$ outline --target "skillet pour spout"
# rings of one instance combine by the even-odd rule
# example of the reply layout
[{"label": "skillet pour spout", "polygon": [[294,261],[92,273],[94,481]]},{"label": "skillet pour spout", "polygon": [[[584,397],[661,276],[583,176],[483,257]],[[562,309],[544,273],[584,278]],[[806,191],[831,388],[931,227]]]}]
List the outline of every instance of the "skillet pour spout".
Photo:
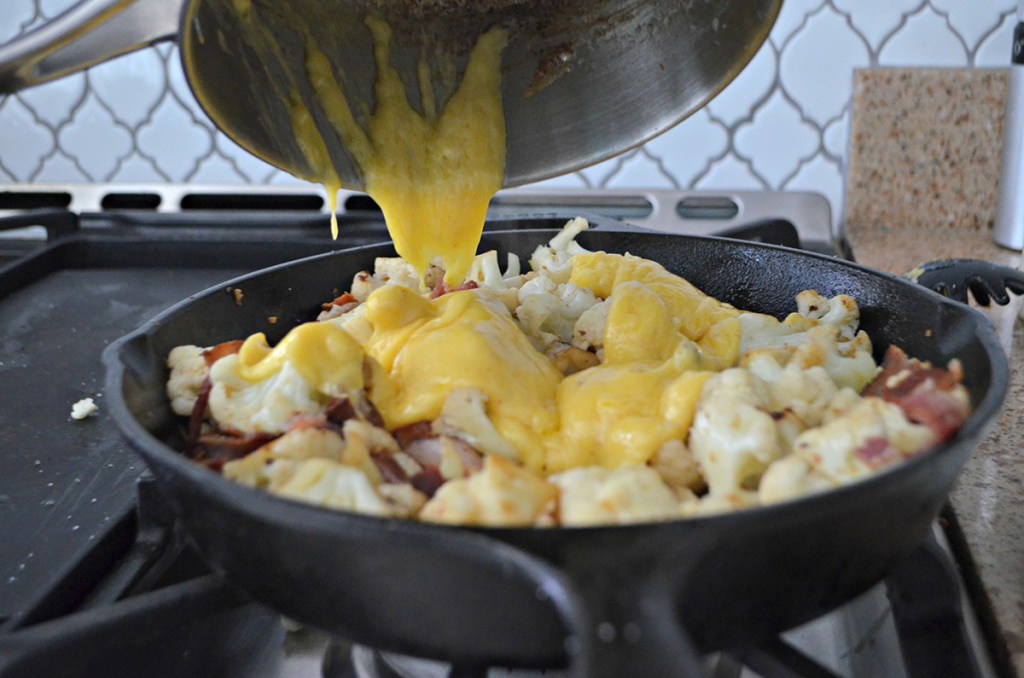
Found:
[{"label": "skillet pour spout", "polygon": [[[585,249],[630,253],[657,261],[712,295],[735,305],[781,317],[793,310],[795,294],[809,287],[824,295],[850,294],[861,307],[861,326],[872,337],[878,359],[890,343],[939,366],[959,359],[974,410],[957,435],[936,449],[862,481],[794,501],[732,513],[658,523],[588,528],[474,529],[374,518],[289,501],[230,482],[181,455],[181,434],[164,392],[167,353],[180,343],[211,345],[262,329],[269,314],[281,318],[267,335],[275,343],[290,325],[315,318],[321,303],[381,256],[395,256],[390,244],[329,253],[257,272],[225,284],[244,289],[246,303],[238,307],[222,285],[180,303],[108,348],[106,393],[113,418],[148,465],[189,534],[209,562],[252,597],[301,622],[366,645],[465,666],[566,667],[576,676],[699,675],[701,653],[756,643],[816,617],[848,601],[883,579],[928,533],[962,465],[997,413],[1007,388],[1008,364],[989,321],[981,313],[904,279],[828,257],[763,244],[622,230],[618,222],[594,217],[593,228],[577,239]],[[556,234],[570,214],[497,219],[485,233],[480,249],[527,256]]]}]

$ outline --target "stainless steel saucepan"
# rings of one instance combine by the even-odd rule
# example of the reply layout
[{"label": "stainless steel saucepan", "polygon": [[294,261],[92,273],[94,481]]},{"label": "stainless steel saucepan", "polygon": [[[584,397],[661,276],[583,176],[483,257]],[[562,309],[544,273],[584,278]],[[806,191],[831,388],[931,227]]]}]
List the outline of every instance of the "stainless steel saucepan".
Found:
[{"label": "stainless steel saucepan", "polygon": [[[374,110],[373,40],[364,20],[369,13],[386,21],[392,31],[390,59],[406,85],[410,101],[419,100],[419,63],[426,62],[433,73],[435,99],[442,105],[459,81],[458,73],[478,35],[496,25],[510,32],[502,63],[502,85],[507,134],[506,186],[518,185],[576,170],[608,158],[661,133],[703,106],[742,70],[766,38],[780,8],[779,0],[330,0],[83,0],[58,18],[0,48],[0,92],[12,92],[68,74],[158,41],[177,39],[190,87],[213,122],[235,142],[269,163],[300,177],[314,173],[297,143],[280,85],[285,78],[300,80],[299,93],[325,139],[330,154],[346,188],[363,188],[360,174],[305,81],[305,45],[300,36],[315,35],[356,113]],[[238,11],[249,6],[259,9],[284,58],[269,68],[239,31]]]}]

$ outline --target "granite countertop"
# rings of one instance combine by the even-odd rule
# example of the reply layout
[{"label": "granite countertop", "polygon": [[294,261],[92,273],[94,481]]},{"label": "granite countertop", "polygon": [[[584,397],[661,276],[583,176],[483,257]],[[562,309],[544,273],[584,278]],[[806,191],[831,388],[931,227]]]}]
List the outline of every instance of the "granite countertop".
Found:
[{"label": "granite countertop", "polygon": [[[856,72],[855,80],[844,228],[857,261],[896,274],[935,259],[969,257],[1020,267],[1020,254],[995,246],[992,240],[1008,70],[1004,69],[875,69]],[[1024,425],[1024,322],[1021,318],[1022,298],[1016,297],[1009,306],[986,309],[1010,358],[1010,385],[1005,405],[990,433],[969,459],[949,500],[958,526],[976,567],[979,616],[998,627],[995,651],[1000,667],[1024,677]]]}]

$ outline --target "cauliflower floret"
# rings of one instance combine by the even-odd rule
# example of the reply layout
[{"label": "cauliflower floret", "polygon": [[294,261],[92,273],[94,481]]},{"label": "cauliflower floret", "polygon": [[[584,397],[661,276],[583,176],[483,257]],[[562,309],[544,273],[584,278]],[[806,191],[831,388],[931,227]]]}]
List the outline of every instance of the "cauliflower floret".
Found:
[{"label": "cauliflower floret", "polygon": [[98,407],[92,397],[86,397],[76,402],[72,405],[71,414],[72,419],[77,420],[83,420],[98,412]]},{"label": "cauliflower floret", "polygon": [[350,292],[360,303],[365,302],[371,293],[380,287],[387,284],[398,284],[419,291],[421,282],[420,277],[413,266],[399,257],[377,257],[374,263],[374,271],[372,275],[365,271],[359,272],[354,276]]},{"label": "cauliflower floret", "polygon": [[598,303],[597,297],[590,291],[568,283],[557,284],[546,276],[540,275],[524,283],[518,292],[519,305],[515,310],[515,315],[529,336],[540,338],[543,346],[556,340],[568,343],[572,340],[574,327],[581,315],[588,309]]},{"label": "cauliflower floret", "polygon": [[474,281],[481,287],[499,290],[504,289],[505,281],[498,264],[497,253],[494,249],[475,256],[466,277],[467,281]]},{"label": "cauliflower floret", "polygon": [[455,524],[497,526],[530,526],[547,522],[556,502],[558,493],[557,487],[499,456],[487,456],[481,471],[467,478],[450,480],[443,485],[421,511],[419,516],[422,521]]},{"label": "cauliflower floret", "polygon": [[765,473],[759,487],[759,498],[762,503],[767,504],[783,501],[830,489],[837,485],[821,474],[815,473],[812,464],[802,456],[791,455],[773,463]]},{"label": "cauliflower floret", "polygon": [[758,502],[758,492],[738,490],[737,491],[721,494],[710,493],[700,498],[694,498],[681,504],[682,517],[687,518],[712,515],[736,511],[757,506]]},{"label": "cauliflower floret", "polygon": [[762,409],[764,385],[746,369],[733,368],[712,376],[705,385],[698,402],[693,424],[690,430],[689,446],[702,468],[711,494],[727,495],[741,489],[754,489],[759,478],[769,464],[782,456],[786,451],[771,415]]},{"label": "cauliflower floret", "polygon": [[856,336],[859,323],[859,308],[855,300],[850,296],[841,294],[829,299],[813,290],[804,290],[797,295],[796,299],[799,314],[809,319],[816,320],[819,324],[832,326],[838,329],[840,337],[844,340],[853,340]]},{"label": "cauliflower floret", "polygon": [[[397,443],[387,431],[357,419],[348,419],[344,424],[340,435],[336,430],[316,425],[297,424],[285,434],[264,445],[241,459],[224,464],[223,475],[235,481],[249,486],[262,487],[267,484],[269,464],[281,459],[299,461],[312,458],[323,458],[330,459],[362,471],[370,481],[376,484],[383,480],[371,457],[371,452],[380,452],[393,457],[403,456]],[[404,469],[409,462],[401,459],[395,459]],[[283,471],[277,470],[279,481]],[[415,466],[413,473],[421,470]]]},{"label": "cauliflower floret", "polygon": [[899,406],[874,397],[860,399],[853,407],[819,427],[804,432],[795,441],[793,454],[783,462],[774,464],[764,473],[759,490],[762,501],[766,503],[785,500],[818,489],[824,489],[855,481],[931,446],[937,441],[931,428],[908,421]]},{"label": "cauliflower floret", "polygon": [[682,440],[669,440],[661,446],[649,463],[651,467],[657,472],[669,487],[678,492],[685,494],[684,490],[697,491],[704,489],[706,485],[700,466],[693,454]]},{"label": "cauliflower floret", "polygon": [[878,367],[872,356],[872,345],[866,332],[856,330],[859,319],[859,308],[851,297],[841,295],[828,299],[808,289],[797,296],[799,313],[792,314],[781,322],[763,314],[740,313],[741,338],[740,343],[740,366],[750,366],[767,354],[782,366],[793,362],[802,368],[823,367],[838,387],[852,387],[858,392],[876,376]]},{"label": "cauliflower floret", "polygon": [[238,354],[232,354],[219,359],[210,370],[211,388],[209,400],[209,413],[221,428],[234,429],[243,432],[283,432],[287,430],[289,421],[297,415],[318,413],[323,410],[324,398],[287,362],[273,375],[261,381],[249,382],[238,374]]},{"label": "cauliflower floret", "polygon": [[842,328],[826,325],[810,329],[806,334],[806,340],[795,348],[791,359],[807,369],[821,364],[838,387],[849,387],[859,392],[878,374],[878,367],[872,356],[872,346],[868,335],[862,331],[857,333],[853,340],[842,340]]},{"label": "cauliflower floret", "polygon": [[566,526],[633,523],[674,519],[680,517],[680,501],[670,488],[664,483],[656,471],[646,466],[634,465],[611,470],[603,467],[587,467],[577,468],[551,476],[548,480],[560,488],[559,508],[560,524]]},{"label": "cauliflower floret", "polygon": [[467,274],[466,280],[474,282],[481,288],[498,297],[510,312],[519,304],[517,290],[523,283],[523,278],[519,275],[520,265],[518,255],[509,252],[507,271],[502,275],[498,262],[497,251],[490,250],[475,257]]},{"label": "cauliflower floret", "polygon": [[317,457],[303,460],[280,459],[271,463],[266,472],[268,479],[267,489],[272,493],[287,498],[331,508],[385,517],[407,517],[408,507],[388,501],[377,491],[371,481],[362,471],[330,459]]},{"label": "cauliflower floret", "polygon": [[167,365],[170,370],[170,374],[166,387],[166,391],[174,413],[181,416],[189,416],[194,408],[201,387],[209,371],[203,356],[203,348],[193,345],[184,345],[176,347],[170,351],[167,360]]},{"label": "cauliflower floret", "polygon": [[408,483],[399,483],[395,484],[381,484],[376,487],[376,491],[385,501],[389,503],[396,514],[405,517],[414,517],[426,503],[428,497]]},{"label": "cauliflower floret", "polygon": [[242,458],[224,464],[222,472],[224,476],[238,483],[252,487],[265,487],[269,481],[266,472],[270,463],[278,459],[288,459],[297,461],[317,457],[340,460],[345,450],[345,443],[341,436],[332,430],[321,428],[309,427],[294,429],[266,444]]},{"label": "cauliflower floret", "polygon": [[451,436],[462,440],[483,454],[502,456],[514,461],[520,461],[520,455],[516,447],[497,431],[486,412],[487,395],[478,389],[468,388],[453,389],[445,398],[439,418],[433,422],[432,429],[435,434],[442,436]]},{"label": "cauliflower floret", "polygon": [[549,241],[548,246],[539,246],[533,253],[529,262],[533,271],[538,271],[549,277],[557,283],[563,283],[568,282],[572,271],[571,257],[579,253],[588,252],[575,241],[576,236],[589,228],[589,222],[581,217],[576,217],[566,223],[561,232]]},{"label": "cauliflower floret", "polygon": [[496,250],[490,250],[475,257],[467,274],[466,280],[475,282],[481,287],[497,290],[503,290],[510,285],[517,286],[520,273],[520,259],[515,253],[509,252],[508,257],[508,263],[505,273],[501,272],[498,262],[498,256]]},{"label": "cauliflower floret", "polygon": [[364,345],[370,340],[373,332],[373,326],[366,318],[366,304],[361,303],[350,310],[340,315],[321,321],[332,324],[344,330],[361,344]]},{"label": "cauliflower floret", "polygon": [[783,413],[790,412],[796,416],[802,429],[810,428],[820,424],[825,411],[839,390],[825,369],[820,366],[804,368],[795,362],[790,362],[784,367],[768,352],[751,357],[747,369],[768,386],[763,392],[766,397],[765,408],[772,413]]},{"label": "cauliflower floret", "polygon": [[573,328],[571,345],[586,351],[591,348],[599,349],[603,348],[605,330],[613,298],[609,297],[596,303],[581,313]]}]

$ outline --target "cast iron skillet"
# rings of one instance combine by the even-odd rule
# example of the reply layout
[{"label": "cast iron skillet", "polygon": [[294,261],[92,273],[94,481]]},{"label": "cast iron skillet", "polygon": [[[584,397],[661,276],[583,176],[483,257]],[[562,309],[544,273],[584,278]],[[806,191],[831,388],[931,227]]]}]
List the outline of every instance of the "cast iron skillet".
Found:
[{"label": "cast iron skillet", "polygon": [[[788,503],[719,516],[631,526],[543,529],[464,529],[348,514],[287,501],[233,483],[181,456],[180,422],[172,415],[164,392],[166,353],[178,344],[210,345],[261,330],[274,342],[296,323],[312,319],[336,289],[346,289],[356,271],[371,269],[375,256],[393,256],[390,244],[335,252],[260,271],[228,283],[245,293],[240,307],[221,285],[182,302],[107,349],[107,396],[113,417],[149,466],[199,548],[214,566],[256,599],[297,620],[370,646],[469,666],[490,664],[524,667],[565,666],[578,676],[673,675],[700,673],[697,652],[738,646],[791,628],[848,601],[881,580],[927,533],[967,456],[998,409],[1007,388],[1007,363],[987,319],[976,311],[909,282],[842,261],[778,247],[726,240],[623,231],[621,224],[594,219],[598,228],[578,238],[587,249],[632,253],[659,261],[708,292],[737,306],[781,316],[795,309],[794,295],[806,288],[855,296],[879,358],[887,345],[895,342],[912,356],[943,365],[955,357],[963,363],[975,411],[955,438],[937,450],[860,483]],[[506,226],[525,230],[485,232],[480,250],[514,251],[525,257],[565,222],[563,217],[510,219]]]}]

